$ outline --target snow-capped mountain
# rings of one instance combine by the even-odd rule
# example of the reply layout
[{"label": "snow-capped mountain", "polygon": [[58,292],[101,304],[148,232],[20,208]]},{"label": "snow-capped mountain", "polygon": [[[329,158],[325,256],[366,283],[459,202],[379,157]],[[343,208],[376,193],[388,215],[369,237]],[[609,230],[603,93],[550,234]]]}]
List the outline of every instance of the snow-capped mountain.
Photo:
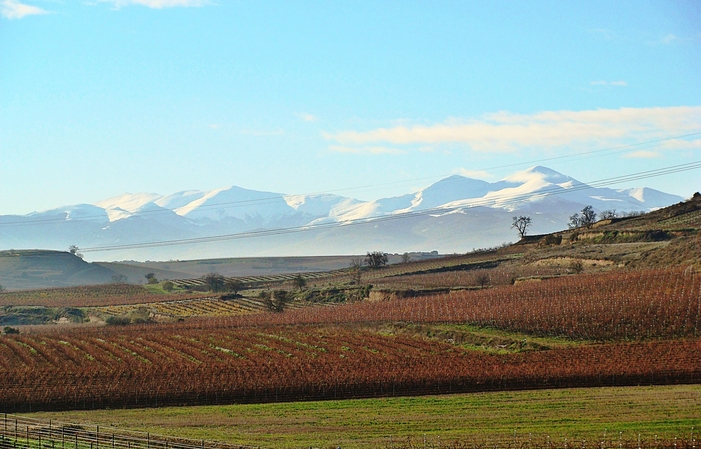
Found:
[{"label": "snow-capped mountain", "polygon": [[[86,256],[92,259],[181,259],[257,255],[290,255],[355,254],[378,249],[391,252],[418,251],[462,252],[515,240],[510,218],[516,214],[530,214],[533,219],[532,233],[550,232],[566,228],[569,216],[590,204],[597,211],[614,210],[620,213],[652,210],[678,202],[684,198],[644,187],[618,190],[588,185],[545,167],[537,166],[513,174],[493,183],[457,175],[451,176],[413,193],[366,202],[331,194],[297,195],[251,190],[235,186],[208,191],[184,191],[167,195],[152,193],[124,194],[92,204],[79,204],[21,216],[0,216],[0,249],[21,248],[66,249],[73,244],[88,250]],[[212,238],[217,242],[140,248],[139,244]],[[90,248],[123,245],[135,246],[108,252],[93,252]],[[266,235],[256,239],[251,235]]]}]

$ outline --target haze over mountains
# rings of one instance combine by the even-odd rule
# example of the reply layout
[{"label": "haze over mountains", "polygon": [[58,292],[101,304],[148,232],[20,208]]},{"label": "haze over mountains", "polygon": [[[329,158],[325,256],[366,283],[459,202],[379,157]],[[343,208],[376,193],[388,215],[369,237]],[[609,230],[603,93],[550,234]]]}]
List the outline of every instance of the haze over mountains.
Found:
[{"label": "haze over mountains", "polygon": [[[517,240],[517,233],[511,228],[511,216],[528,215],[532,217],[531,233],[546,233],[566,228],[571,215],[589,204],[598,212],[614,209],[618,212],[647,211],[683,201],[682,197],[643,187],[623,190],[589,186],[556,171],[539,166],[512,174],[494,183],[456,175],[441,180],[419,191],[400,196],[366,202],[331,194],[299,195],[249,190],[237,186],[208,191],[185,191],[167,195],[151,193],[124,194],[93,204],[78,204],[30,214],[0,216],[0,249],[23,249],[36,248],[66,250],[70,244],[87,250],[86,258],[93,260],[158,260],[250,256],[360,254],[374,250],[393,252],[417,251],[462,252]],[[213,242],[200,242],[193,244],[144,247],[140,244],[222,236],[230,236]],[[132,244],[136,246],[110,251],[97,251],[90,248]]]}]

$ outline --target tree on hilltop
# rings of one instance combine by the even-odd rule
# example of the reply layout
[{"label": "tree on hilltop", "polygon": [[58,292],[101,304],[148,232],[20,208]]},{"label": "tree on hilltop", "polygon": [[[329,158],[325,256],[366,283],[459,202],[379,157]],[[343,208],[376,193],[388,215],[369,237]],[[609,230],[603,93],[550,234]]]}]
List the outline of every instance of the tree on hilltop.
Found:
[{"label": "tree on hilltop", "polygon": [[69,253],[78,257],[82,259],[83,258],[83,254],[79,253],[79,247],[75,245],[70,245],[69,248]]},{"label": "tree on hilltop", "polygon": [[596,222],[596,218],[597,214],[594,211],[592,206],[588,205],[581,210],[581,215],[580,213],[576,213],[570,216],[570,222],[568,225],[569,228],[585,227],[589,228]]},{"label": "tree on hilltop", "polygon": [[528,228],[531,224],[531,217],[525,216],[514,216],[511,228],[516,228],[521,239],[526,235]]},{"label": "tree on hilltop", "polygon": [[376,251],[372,252],[368,252],[364,260],[364,264],[369,267],[374,269],[379,268],[385,266],[388,262],[388,258],[387,254],[380,251]]}]

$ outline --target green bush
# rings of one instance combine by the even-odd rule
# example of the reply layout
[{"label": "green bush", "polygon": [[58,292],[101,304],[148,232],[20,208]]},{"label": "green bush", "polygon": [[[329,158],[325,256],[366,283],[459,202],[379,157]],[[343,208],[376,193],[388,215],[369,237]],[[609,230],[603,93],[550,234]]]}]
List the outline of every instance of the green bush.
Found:
[{"label": "green bush", "polygon": [[107,325],[127,325],[131,323],[131,321],[128,317],[124,316],[111,316],[113,315],[106,317],[105,321]]}]

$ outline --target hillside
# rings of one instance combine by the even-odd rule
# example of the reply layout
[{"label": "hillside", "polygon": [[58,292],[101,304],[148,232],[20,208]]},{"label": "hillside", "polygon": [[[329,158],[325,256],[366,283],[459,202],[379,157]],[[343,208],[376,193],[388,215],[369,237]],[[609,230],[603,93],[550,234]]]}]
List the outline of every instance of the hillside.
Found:
[{"label": "hillside", "polygon": [[0,285],[9,290],[30,289],[67,286],[103,284],[110,282],[115,272],[99,265],[87,262],[79,257],[68,252],[41,250],[9,250],[0,252]]}]

